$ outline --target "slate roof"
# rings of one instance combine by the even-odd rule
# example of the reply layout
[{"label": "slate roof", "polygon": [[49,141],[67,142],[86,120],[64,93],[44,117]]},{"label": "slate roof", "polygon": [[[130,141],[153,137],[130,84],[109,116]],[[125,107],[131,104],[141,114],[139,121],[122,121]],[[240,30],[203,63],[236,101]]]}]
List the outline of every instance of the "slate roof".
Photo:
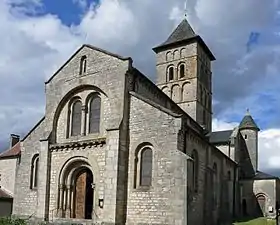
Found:
[{"label": "slate roof", "polygon": [[231,133],[232,135],[233,130],[224,130],[226,131],[221,131],[213,132],[211,133],[209,139],[210,143],[215,144],[219,144],[228,143],[230,139]]},{"label": "slate roof", "polygon": [[272,175],[259,171],[258,170],[255,176],[254,175],[254,180],[258,180],[273,179],[280,179],[277,177]]},{"label": "slate roof", "polygon": [[248,110],[246,114],[240,123],[239,128],[241,129],[245,129],[250,128],[260,130],[259,128],[250,114]]},{"label": "slate roof", "polygon": [[209,56],[211,60],[215,60],[215,58],[211,51],[209,49],[200,36],[196,34],[192,28],[189,23],[186,19],[184,19],[171,34],[165,42],[158,46],[152,49],[156,52],[161,49],[172,46],[172,45],[177,44],[188,42],[196,41],[199,42]]},{"label": "slate roof", "polygon": [[0,159],[11,157],[15,157],[20,155],[21,151],[20,146],[20,142],[19,142],[16,144],[11,148],[5,151],[0,154]]},{"label": "slate roof", "polygon": [[0,188],[0,198],[4,199],[2,198],[7,199],[12,199],[13,197],[5,191],[4,190]]},{"label": "slate roof", "polygon": [[186,19],[184,19],[177,27],[164,43],[161,45],[166,45],[170,44],[183,40],[193,38],[197,36],[192,28]]}]

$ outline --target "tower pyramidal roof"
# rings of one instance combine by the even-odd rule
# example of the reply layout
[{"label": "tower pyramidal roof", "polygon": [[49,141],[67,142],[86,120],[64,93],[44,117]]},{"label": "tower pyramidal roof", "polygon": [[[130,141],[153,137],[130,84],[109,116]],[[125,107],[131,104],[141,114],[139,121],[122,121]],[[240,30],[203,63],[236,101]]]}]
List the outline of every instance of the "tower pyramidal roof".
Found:
[{"label": "tower pyramidal roof", "polygon": [[260,130],[256,123],[252,117],[248,109],[245,115],[240,123],[239,128],[242,129],[253,129]]},{"label": "tower pyramidal roof", "polygon": [[156,52],[163,50],[170,47],[174,47],[174,45],[182,45],[194,42],[198,42],[209,56],[211,60],[215,60],[214,56],[208,47],[199,35],[197,35],[187,20],[188,19],[183,19],[181,22],[171,34],[167,39],[167,40],[160,45],[152,49]]},{"label": "tower pyramidal roof", "polygon": [[185,19],[182,20],[182,21],[177,27],[163,44],[164,45],[166,45],[174,43],[187,39],[193,38],[197,36],[187,20]]}]

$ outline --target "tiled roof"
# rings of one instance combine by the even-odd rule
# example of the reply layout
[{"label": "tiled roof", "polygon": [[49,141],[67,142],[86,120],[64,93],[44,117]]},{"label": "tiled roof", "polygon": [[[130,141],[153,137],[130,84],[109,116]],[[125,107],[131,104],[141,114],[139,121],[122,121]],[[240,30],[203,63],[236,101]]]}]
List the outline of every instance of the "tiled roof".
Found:
[{"label": "tiled roof", "polygon": [[5,199],[10,198],[8,199],[14,198],[12,196],[2,189],[0,187],[0,198],[7,198]]},{"label": "tiled roof", "polygon": [[213,132],[210,134],[210,138],[209,139],[210,143],[215,144],[224,143],[228,143],[230,139],[231,135],[233,131],[234,130],[224,130],[226,131],[221,131]]},{"label": "tiled roof", "polygon": [[239,126],[240,130],[241,129],[251,128],[259,130],[259,128],[252,117],[249,113],[248,111],[247,113],[242,120]]},{"label": "tiled roof", "polygon": [[273,179],[279,179],[278,177],[268,174],[265,173],[260,171],[257,171],[256,175],[254,176],[254,180],[258,180]]},{"label": "tiled roof", "polygon": [[15,157],[20,155],[21,151],[20,146],[20,142],[19,142],[16,144],[11,148],[5,151],[0,154],[0,159],[10,157]]}]

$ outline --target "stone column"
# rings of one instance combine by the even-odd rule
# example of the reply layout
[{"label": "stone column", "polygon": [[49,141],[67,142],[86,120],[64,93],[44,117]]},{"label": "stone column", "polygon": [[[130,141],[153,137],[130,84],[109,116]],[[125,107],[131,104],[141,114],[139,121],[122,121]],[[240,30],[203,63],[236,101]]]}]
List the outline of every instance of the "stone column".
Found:
[{"label": "stone column", "polygon": [[86,133],[87,125],[86,121],[87,109],[86,105],[83,105],[82,108],[82,117],[81,130],[82,128],[81,133],[81,134],[83,137]]},{"label": "stone column", "polygon": [[66,203],[67,205],[67,191],[66,187],[64,187],[64,191],[63,194],[64,192],[63,197],[63,211],[65,211],[67,206]]},{"label": "stone column", "polygon": [[71,218],[71,197],[72,187],[71,185],[67,185],[66,190],[67,194],[66,209],[66,218]]},{"label": "stone column", "polygon": [[39,171],[40,171],[38,175],[38,193],[37,198],[38,202],[36,214],[36,217],[40,219],[47,220],[49,216],[49,192],[50,168],[49,164],[50,164],[49,144],[47,138],[40,140],[39,162]]},{"label": "stone column", "polygon": [[58,205],[58,209],[57,216],[61,218],[63,214],[63,203],[64,189],[64,185],[60,184],[59,187],[59,192]]}]

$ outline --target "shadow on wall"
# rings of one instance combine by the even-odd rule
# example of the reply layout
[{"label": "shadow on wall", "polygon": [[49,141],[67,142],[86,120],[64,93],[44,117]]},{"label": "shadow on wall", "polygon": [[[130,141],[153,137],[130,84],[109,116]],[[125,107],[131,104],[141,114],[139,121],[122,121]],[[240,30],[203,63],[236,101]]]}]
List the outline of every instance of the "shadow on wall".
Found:
[{"label": "shadow on wall", "polygon": [[[258,218],[261,218],[266,216],[265,213],[265,200],[266,202],[265,196],[261,195],[260,194],[257,198],[252,192],[251,198],[250,199],[247,195],[247,198],[243,198],[241,206],[241,212],[240,216],[233,221],[233,224],[237,223],[248,222]],[[250,183],[253,183],[253,181],[250,181]]]},{"label": "shadow on wall", "polygon": [[265,211],[266,198],[264,195],[260,195],[256,196],[254,193],[254,182],[255,172],[251,161],[249,152],[244,139],[241,139],[239,154],[240,158],[239,163],[239,195],[240,197],[238,203],[239,204],[238,208],[239,210],[235,217],[234,222],[247,222],[254,219],[265,216]]},{"label": "shadow on wall", "polygon": [[6,217],[11,215],[12,214],[12,210],[13,200],[12,198],[3,198],[1,199],[0,200],[0,217]]}]

